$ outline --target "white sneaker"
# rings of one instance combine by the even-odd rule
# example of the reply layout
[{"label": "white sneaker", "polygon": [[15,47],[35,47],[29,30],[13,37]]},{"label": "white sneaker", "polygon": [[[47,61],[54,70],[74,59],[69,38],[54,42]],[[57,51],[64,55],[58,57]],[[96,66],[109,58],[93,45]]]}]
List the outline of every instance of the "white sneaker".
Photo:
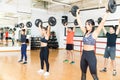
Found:
[{"label": "white sneaker", "polygon": [[43,74],[44,72],[43,68],[42,70],[41,68],[38,72],[38,73]]},{"label": "white sneaker", "polygon": [[45,76],[49,76],[51,74],[49,72],[45,72],[44,75]]}]

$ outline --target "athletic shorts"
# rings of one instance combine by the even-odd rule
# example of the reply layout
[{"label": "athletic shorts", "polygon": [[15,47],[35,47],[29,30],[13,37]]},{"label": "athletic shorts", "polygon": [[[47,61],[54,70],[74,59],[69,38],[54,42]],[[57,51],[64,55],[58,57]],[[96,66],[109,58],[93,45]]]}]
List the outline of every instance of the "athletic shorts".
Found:
[{"label": "athletic shorts", "polygon": [[73,50],[73,44],[66,44],[66,50]]},{"label": "athletic shorts", "polygon": [[7,40],[8,40],[8,37],[4,38]]},{"label": "athletic shorts", "polygon": [[109,58],[110,56],[111,60],[115,60],[116,52],[116,47],[106,47],[105,49],[104,58]]}]

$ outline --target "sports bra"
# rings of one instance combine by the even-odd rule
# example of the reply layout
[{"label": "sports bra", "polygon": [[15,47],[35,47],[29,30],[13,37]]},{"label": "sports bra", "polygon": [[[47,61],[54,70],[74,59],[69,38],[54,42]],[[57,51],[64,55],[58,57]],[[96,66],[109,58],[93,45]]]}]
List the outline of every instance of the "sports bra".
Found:
[{"label": "sports bra", "polygon": [[41,37],[41,42],[47,43],[49,41],[45,39],[45,37],[43,37],[42,39]]},{"label": "sports bra", "polygon": [[85,37],[84,35],[83,40],[83,44],[90,45],[95,45],[96,41],[92,36],[92,33],[90,33],[89,36]]}]

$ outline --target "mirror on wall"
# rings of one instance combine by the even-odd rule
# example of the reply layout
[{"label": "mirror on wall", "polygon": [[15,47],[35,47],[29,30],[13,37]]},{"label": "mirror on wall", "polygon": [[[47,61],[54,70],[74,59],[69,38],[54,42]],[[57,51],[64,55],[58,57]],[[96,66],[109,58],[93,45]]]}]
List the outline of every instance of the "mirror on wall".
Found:
[{"label": "mirror on wall", "polygon": [[[16,49],[20,49],[21,43],[20,44],[21,36],[21,29],[18,25],[18,24],[23,23],[25,26],[26,24],[26,22],[31,20],[31,14],[25,13],[17,13],[17,16],[15,17],[9,15],[8,17],[7,15],[7,19],[5,16],[1,17],[0,15],[0,48],[1,46],[0,52],[3,46],[5,50],[5,48],[8,49],[11,47],[15,47],[11,49],[14,49],[12,50]],[[30,43],[31,33],[31,29],[29,28],[27,28],[27,37],[26,41],[28,46],[29,49],[30,47]]]}]

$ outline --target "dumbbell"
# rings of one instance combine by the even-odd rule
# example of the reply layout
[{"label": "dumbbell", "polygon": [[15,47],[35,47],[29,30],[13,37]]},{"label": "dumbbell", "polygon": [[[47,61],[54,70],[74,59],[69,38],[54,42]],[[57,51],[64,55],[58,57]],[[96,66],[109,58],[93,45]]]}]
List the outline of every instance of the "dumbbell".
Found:
[{"label": "dumbbell", "polygon": [[78,24],[77,19],[75,19],[74,22],[67,22],[65,19],[62,23],[64,26],[65,24],[66,23],[74,23],[75,26],[79,25]]},{"label": "dumbbell", "polygon": [[35,24],[38,28],[39,27],[39,23],[41,23],[41,27],[43,23],[47,23],[51,26],[55,26],[57,22],[55,16],[54,18],[53,16],[49,18],[48,21],[42,22],[42,20],[41,19],[37,19],[35,20]]},{"label": "dumbbell", "polygon": [[[109,0],[108,3],[108,7],[107,5],[108,9],[107,11],[112,12],[110,13],[114,13],[116,11],[117,5],[115,0]],[[76,17],[77,8],[78,10],[79,8],[79,7],[75,5],[71,8],[71,10],[70,11],[73,16]]]}]

